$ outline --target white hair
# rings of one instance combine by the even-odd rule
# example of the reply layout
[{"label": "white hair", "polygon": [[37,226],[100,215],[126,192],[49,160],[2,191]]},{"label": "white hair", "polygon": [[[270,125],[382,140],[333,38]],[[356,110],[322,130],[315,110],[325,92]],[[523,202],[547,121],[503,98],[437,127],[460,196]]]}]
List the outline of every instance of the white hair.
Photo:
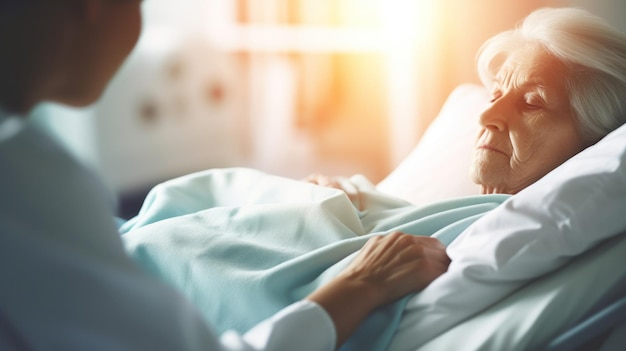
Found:
[{"label": "white hair", "polygon": [[508,55],[526,43],[539,44],[549,53],[565,64],[568,70],[565,80],[570,104],[577,120],[580,132],[587,142],[593,143],[626,122],[626,35],[611,26],[604,20],[584,10],[573,8],[543,8],[535,11],[528,16],[518,28],[498,34],[484,43],[478,52],[477,63],[479,76],[485,86],[490,87],[493,83],[494,77]]}]

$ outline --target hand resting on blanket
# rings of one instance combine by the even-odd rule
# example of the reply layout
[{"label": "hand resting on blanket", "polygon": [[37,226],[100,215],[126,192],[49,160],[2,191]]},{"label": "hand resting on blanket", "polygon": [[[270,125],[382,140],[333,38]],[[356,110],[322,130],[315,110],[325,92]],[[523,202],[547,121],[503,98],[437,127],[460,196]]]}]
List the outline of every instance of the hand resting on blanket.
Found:
[{"label": "hand resting on blanket", "polygon": [[334,322],[337,333],[337,346],[342,345],[358,326],[359,322],[363,320],[377,307],[394,301],[412,292],[421,290],[447,270],[450,260],[445,252],[445,246],[436,238],[415,236],[397,232],[384,236],[375,236],[370,239],[349,266],[330,282],[306,297],[324,307]]}]

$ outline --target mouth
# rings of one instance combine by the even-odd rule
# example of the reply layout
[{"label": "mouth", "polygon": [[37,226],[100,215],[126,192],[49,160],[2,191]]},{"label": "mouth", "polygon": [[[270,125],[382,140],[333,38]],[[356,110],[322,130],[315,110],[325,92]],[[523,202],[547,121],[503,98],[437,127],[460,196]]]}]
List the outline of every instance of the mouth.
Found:
[{"label": "mouth", "polygon": [[489,145],[483,144],[484,145],[480,145],[476,148],[479,150],[482,150],[489,151],[501,154],[508,157],[508,155],[502,151],[496,148]]}]

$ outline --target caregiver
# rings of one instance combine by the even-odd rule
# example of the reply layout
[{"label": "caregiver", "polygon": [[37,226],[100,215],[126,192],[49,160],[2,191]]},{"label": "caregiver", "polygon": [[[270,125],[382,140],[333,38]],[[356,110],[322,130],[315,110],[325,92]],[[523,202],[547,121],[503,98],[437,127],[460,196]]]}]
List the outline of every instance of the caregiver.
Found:
[{"label": "caregiver", "polygon": [[115,225],[111,203],[99,180],[71,157],[50,137],[37,130],[25,116],[40,102],[53,101],[73,106],[87,106],[98,99],[109,80],[136,44],[141,28],[140,0],[10,0],[0,2],[0,275],[0,350],[13,350],[330,350],[343,342],[371,310],[409,293],[422,289],[448,268],[449,260],[442,245],[435,239],[396,233],[370,240],[353,263],[339,276],[304,300],[289,307],[242,336],[231,331],[220,338],[211,332],[195,308],[177,292],[141,271],[125,253]]},{"label": "caregiver", "polygon": [[[602,19],[579,8],[539,9],[527,17],[519,28],[501,33],[484,43],[477,56],[478,72],[483,83],[491,93],[491,103],[479,117],[480,130],[475,145],[470,172],[473,181],[480,185],[482,194],[502,193],[515,194],[532,184],[571,157],[596,142],[626,121],[626,36],[610,26]],[[346,179],[314,174],[304,180],[344,190],[353,198],[357,197],[353,187],[341,185]]]}]

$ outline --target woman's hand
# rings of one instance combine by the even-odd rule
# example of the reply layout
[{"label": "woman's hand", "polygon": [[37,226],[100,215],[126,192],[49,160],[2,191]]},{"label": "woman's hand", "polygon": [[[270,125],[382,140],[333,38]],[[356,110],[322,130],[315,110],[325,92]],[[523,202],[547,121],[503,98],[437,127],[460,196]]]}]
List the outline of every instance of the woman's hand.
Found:
[{"label": "woman's hand", "polygon": [[314,173],[301,180],[303,181],[318,185],[337,189],[341,190],[346,193],[349,199],[358,210],[361,211],[363,210],[363,203],[361,200],[361,195],[358,189],[355,185],[350,182],[350,180],[344,177],[332,177],[317,173]]},{"label": "woman's hand", "polygon": [[384,236],[373,237],[364,246],[351,264],[339,275],[326,285],[311,294],[308,298],[325,308],[333,320],[337,331],[337,346],[341,345],[372,310],[379,306],[392,302],[410,293],[421,290],[446,271],[450,262],[443,244],[434,238],[394,232]]}]

